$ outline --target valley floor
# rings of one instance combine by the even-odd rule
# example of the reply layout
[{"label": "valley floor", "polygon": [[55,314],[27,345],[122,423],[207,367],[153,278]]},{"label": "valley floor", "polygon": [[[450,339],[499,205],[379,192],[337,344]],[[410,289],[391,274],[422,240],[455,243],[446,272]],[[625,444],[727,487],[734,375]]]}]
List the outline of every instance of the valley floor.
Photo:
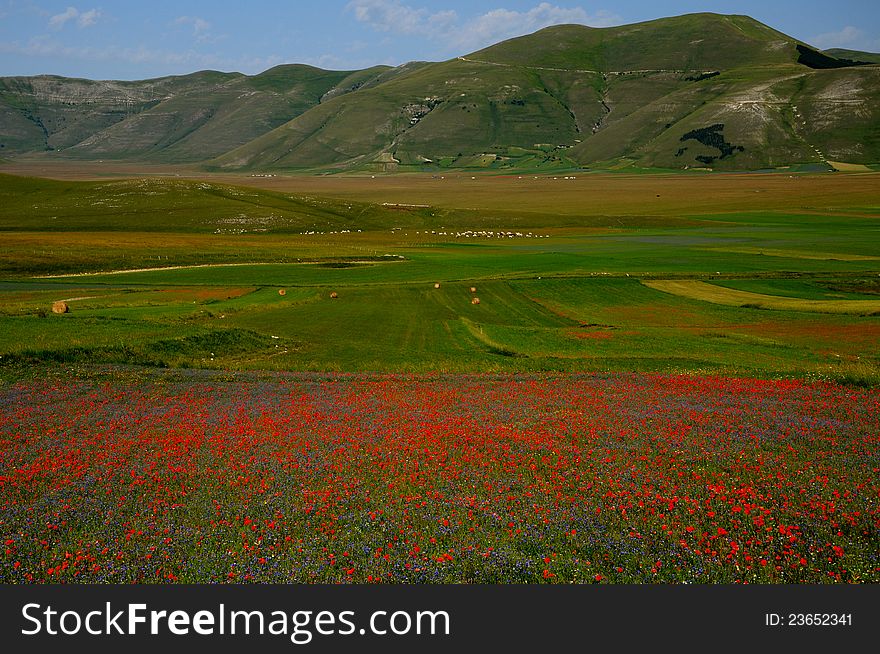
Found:
[{"label": "valley floor", "polygon": [[880,363],[880,174],[778,175],[580,176],[576,179],[465,177],[309,178],[189,179],[166,176],[77,181],[0,175],[0,534],[5,543],[0,582],[356,582],[797,583],[880,582],[877,502]]}]

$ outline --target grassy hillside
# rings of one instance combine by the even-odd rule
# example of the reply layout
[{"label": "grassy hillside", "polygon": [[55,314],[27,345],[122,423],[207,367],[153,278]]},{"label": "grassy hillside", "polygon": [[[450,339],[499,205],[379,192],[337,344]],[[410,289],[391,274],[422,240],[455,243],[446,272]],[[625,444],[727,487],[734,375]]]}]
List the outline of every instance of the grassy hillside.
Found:
[{"label": "grassy hillside", "polygon": [[328,71],[302,65],[283,65],[252,77],[234,73],[203,72],[185,76],[135,82],[97,82],[54,77],[24,78],[5,78],[0,81],[0,120],[8,127],[1,138],[4,152],[55,150],[69,157],[139,159],[175,162],[204,160],[247,142],[303,113],[320,102],[326,96],[343,95],[377,79],[390,68],[380,66],[361,71]]},{"label": "grassy hillside", "polygon": [[296,65],[279,66],[254,77],[210,72],[143,82],[92,82],[54,78],[6,79],[0,82],[0,118],[6,127],[0,153],[55,149],[66,157],[164,162],[205,162],[218,169],[366,170],[370,171],[472,169],[531,171],[570,170],[578,167],[747,170],[800,165],[829,169],[833,164],[862,165],[880,162],[880,68],[819,51],[748,17],[700,13],[611,28],[565,25],[552,27],[445,62],[341,72]]},{"label": "grassy hillside", "polygon": [[872,63],[880,63],[880,53],[876,53],[838,48],[824,50],[825,54],[837,58]]},{"label": "grassy hillside", "polygon": [[[727,169],[751,169],[777,167],[798,163],[823,164],[829,160],[871,164],[880,158],[880,113],[880,69],[874,67],[815,70],[792,67],[730,71],[672,92],[655,102],[640,108],[615,124],[611,122],[592,139],[575,148],[572,155],[583,163],[628,158],[638,166],[671,168],[704,167]],[[613,88],[609,93],[613,113]]]},{"label": "grassy hillside", "polygon": [[[573,142],[580,130],[568,106],[569,97],[591,99],[592,111],[584,110],[581,120],[586,125],[595,120],[598,96],[592,84],[568,79],[561,83],[557,74],[547,75],[555,80],[545,84],[540,74],[527,70],[510,70],[475,62],[456,60],[425,66],[376,87],[334,99],[266,135],[218,159],[218,165],[226,168],[248,166],[300,167],[331,165],[339,163],[384,169],[380,162],[396,160],[404,164],[420,164],[429,160],[439,165],[450,165],[485,154],[487,162],[471,164],[482,168],[508,156],[513,148],[543,159],[559,144]],[[565,88],[556,95],[544,86]]]},{"label": "grassy hillside", "polygon": [[0,79],[0,114],[5,128],[0,139],[6,153],[25,151],[64,150],[103,130],[155,106],[164,100],[182,93],[208,93],[213,89],[240,78],[240,74],[229,74],[204,71],[185,76],[161,78],[134,82],[96,81],[47,76],[24,78],[8,77]]},{"label": "grassy hillside", "polygon": [[578,25],[551,26],[526,37],[512,39],[472,54],[468,58],[502,64],[531,67],[552,67],[564,69],[585,69],[606,73],[649,70],[724,70],[745,66],[791,63],[796,57],[795,40],[746,16],[732,16],[705,13],[687,15],[610,28],[591,28]]},{"label": "grassy hillside", "polygon": [[615,28],[598,29],[574,25],[552,27],[446,62],[425,66],[385,84],[329,102],[215,161],[222,168],[370,167],[383,171],[409,165],[431,168],[548,169],[574,166],[751,169],[835,161],[868,163],[880,160],[878,102],[880,79],[874,67],[848,67],[748,17],[696,14]]}]

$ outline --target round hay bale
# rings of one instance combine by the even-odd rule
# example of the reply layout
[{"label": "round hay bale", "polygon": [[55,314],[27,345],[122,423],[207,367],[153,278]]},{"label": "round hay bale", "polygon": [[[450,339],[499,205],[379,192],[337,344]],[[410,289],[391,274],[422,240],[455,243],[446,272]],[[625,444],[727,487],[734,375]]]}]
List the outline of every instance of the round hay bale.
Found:
[{"label": "round hay bale", "polygon": [[472,297],[472,305],[478,305],[480,304],[480,300],[478,297],[474,297],[473,299]]},{"label": "round hay bale", "polygon": [[338,293],[336,292],[331,292],[330,297],[332,299],[337,299],[338,297]]},{"label": "round hay bale", "polygon": [[471,293],[475,293],[477,292],[477,288],[472,286],[471,288],[470,286],[470,291]]},{"label": "round hay bale", "polygon": [[52,306],[52,312],[56,314],[64,314],[69,312],[70,310],[69,306],[66,302],[62,301],[55,301]]},{"label": "round hay bale", "polygon": [[281,296],[285,296],[286,294],[286,289],[279,289],[278,294]]},{"label": "round hay bale", "polygon": [[435,283],[434,286],[435,289],[439,289],[441,285],[439,283]]}]

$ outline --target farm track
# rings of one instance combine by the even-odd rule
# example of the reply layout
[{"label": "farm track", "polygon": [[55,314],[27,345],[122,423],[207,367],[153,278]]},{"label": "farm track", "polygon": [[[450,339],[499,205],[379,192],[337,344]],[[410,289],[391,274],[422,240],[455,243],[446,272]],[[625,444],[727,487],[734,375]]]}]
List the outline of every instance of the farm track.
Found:
[{"label": "farm track", "polygon": [[[32,279],[52,279],[76,277],[85,277],[148,272],[181,270],[186,269],[217,268],[259,266],[282,265],[317,265],[331,263],[335,261],[320,260],[320,261],[276,262],[247,262],[204,264],[166,266],[149,268],[121,269],[109,271],[87,272],[36,276]],[[370,265],[390,262],[378,260],[346,260],[342,263],[357,265]]]}]

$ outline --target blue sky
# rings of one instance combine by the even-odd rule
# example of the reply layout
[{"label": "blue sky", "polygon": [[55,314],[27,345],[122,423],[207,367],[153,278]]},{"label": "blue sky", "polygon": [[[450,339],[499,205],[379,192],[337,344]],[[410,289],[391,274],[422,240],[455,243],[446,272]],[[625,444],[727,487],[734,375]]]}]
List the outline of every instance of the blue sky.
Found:
[{"label": "blue sky", "polygon": [[880,2],[873,0],[737,0],[668,1],[656,0],[341,0],[304,1],[222,0],[126,2],[103,0],[0,0],[0,76],[49,73],[98,79],[138,79],[210,69],[256,73],[280,63],[306,63],[331,69],[355,69],[377,64],[398,64],[413,60],[442,60],[556,23],[580,23],[595,26],[610,26],[699,11],[747,14],[790,35],[823,48],[838,47],[880,51]]}]

